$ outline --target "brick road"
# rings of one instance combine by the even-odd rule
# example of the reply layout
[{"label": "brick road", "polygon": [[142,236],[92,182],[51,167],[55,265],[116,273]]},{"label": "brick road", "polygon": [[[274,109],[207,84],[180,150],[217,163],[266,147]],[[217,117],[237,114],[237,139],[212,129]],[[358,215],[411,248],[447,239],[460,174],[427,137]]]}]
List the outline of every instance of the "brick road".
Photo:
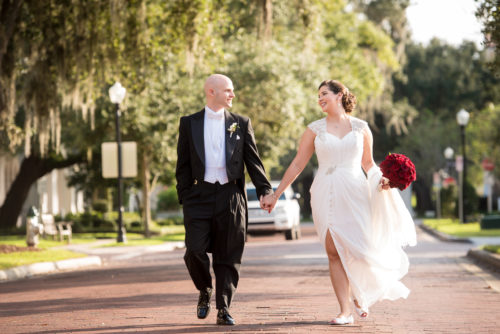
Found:
[{"label": "brick road", "polygon": [[66,273],[0,284],[0,333],[113,333],[130,332],[153,333],[315,333],[319,332],[346,333],[500,333],[500,295],[481,277],[482,271],[470,272],[476,268],[464,256],[469,245],[441,242],[423,233],[419,233],[419,246],[409,249],[411,263],[410,274],[402,280],[412,291],[408,299],[393,302],[383,301],[373,306],[369,319],[344,327],[333,327],[326,324],[339,310],[329,281],[326,257],[312,229],[310,225],[304,229],[304,236],[300,241],[285,242],[282,236],[270,237],[251,237],[245,251],[240,283],[231,311],[238,324],[233,327],[215,326],[215,311],[206,320],[197,320],[195,314],[197,295],[182,261],[183,250],[130,257],[126,262],[113,262],[100,269]]}]

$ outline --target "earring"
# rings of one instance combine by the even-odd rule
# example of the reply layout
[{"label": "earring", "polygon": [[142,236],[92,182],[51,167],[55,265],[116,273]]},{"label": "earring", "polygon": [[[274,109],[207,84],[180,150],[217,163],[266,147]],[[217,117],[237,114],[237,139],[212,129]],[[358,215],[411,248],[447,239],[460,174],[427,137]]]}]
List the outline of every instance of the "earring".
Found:
[{"label": "earring", "polygon": [[342,105],[339,103],[337,103],[337,106],[340,107]]}]

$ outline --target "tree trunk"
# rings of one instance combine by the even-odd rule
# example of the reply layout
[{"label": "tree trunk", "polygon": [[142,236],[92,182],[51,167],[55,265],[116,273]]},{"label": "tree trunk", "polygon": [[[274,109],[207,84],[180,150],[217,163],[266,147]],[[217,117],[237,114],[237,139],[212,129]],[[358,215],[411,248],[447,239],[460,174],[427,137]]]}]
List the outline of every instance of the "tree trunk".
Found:
[{"label": "tree trunk", "polygon": [[262,13],[259,24],[259,36],[262,40],[267,41],[271,40],[272,32],[272,0],[261,0],[260,3],[262,9]]},{"label": "tree trunk", "polygon": [[150,232],[149,227],[151,219],[150,196],[150,181],[149,162],[145,153],[143,151],[141,162],[141,176],[143,197],[142,210],[143,214],[142,215],[144,226],[145,237],[148,238],[150,237]]},{"label": "tree trunk", "polygon": [[10,188],[3,204],[0,208],[0,228],[10,228],[15,226],[31,187],[38,179],[55,169],[64,168],[83,161],[83,156],[74,156],[64,160],[55,158],[53,157],[41,158],[35,155],[23,159],[20,170]]},{"label": "tree trunk", "polygon": [[415,192],[417,200],[417,204],[416,209],[419,214],[424,214],[425,212],[426,211],[435,209],[431,198],[430,188],[423,182],[424,181],[418,180],[413,183],[413,188]]}]

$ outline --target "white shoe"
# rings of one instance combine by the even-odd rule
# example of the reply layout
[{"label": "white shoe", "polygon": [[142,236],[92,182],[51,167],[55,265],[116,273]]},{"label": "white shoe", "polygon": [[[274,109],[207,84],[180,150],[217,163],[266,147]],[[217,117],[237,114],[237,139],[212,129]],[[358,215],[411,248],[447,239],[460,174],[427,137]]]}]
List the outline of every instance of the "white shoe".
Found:
[{"label": "white shoe", "polygon": [[331,325],[343,325],[352,324],[354,323],[353,316],[351,315],[349,316],[343,316],[332,319],[329,323]]},{"label": "white shoe", "polygon": [[368,310],[363,310],[362,308],[358,308],[356,304],[356,301],[354,304],[355,309],[357,313],[360,317],[365,319],[367,318],[369,313]]}]

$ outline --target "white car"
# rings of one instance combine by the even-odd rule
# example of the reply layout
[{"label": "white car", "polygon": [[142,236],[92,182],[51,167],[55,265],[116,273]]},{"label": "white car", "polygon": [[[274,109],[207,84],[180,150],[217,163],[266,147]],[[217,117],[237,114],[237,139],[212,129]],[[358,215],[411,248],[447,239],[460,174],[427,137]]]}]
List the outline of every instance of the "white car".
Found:
[{"label": "white car", "polygon": [[[301,234],[300,227],[300,207],[297,200],[301,196],[293,191],[289,186],[279,198],[275,207],[271,213],[261,209],[259,200],[257,197],[255,186],[249,182],[246,186],[248,201],[248,233],[253,234],[265,232],[273,233],[284,232],[286,240],[292,240],[300,238]],[[270,182],[274,190],[278,187],[279,183],[275,182]]]}]

